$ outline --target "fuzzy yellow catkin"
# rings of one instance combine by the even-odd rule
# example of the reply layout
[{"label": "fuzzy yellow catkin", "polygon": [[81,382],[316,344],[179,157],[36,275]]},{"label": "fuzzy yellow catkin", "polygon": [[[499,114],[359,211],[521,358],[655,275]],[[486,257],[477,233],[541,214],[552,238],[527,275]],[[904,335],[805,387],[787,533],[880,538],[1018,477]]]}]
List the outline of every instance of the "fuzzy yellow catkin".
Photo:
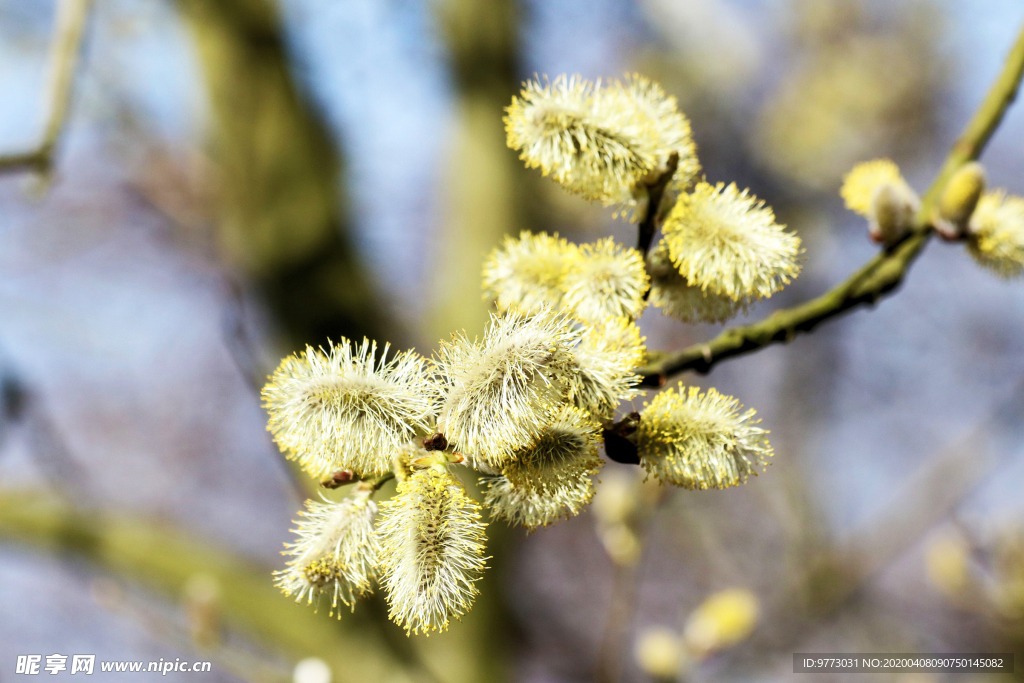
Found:
[{"label": "fuzzy yellow catkin", "polygon": [[446,630],[451,620],[468,611],[479,592],[475,585],[482,575],[486,562],[484,555],[486,525],[481,520],[481,505],[467,495],[462,485],[444,466],[435,465],[417,471],[400,483],[395,496],[382,504],[378,528],[381,538],[380,561],[380,582],[386,593],[392,619],[409,633],[420,634]]},{"label": "fuzzy yellow catkin", "polygon": [[570,317],[545,309],[532,316],[512,309],[503,316],[492,316],[483,341],[472,341],[457,335],[449,342],[443,342],[436,356],[436,366],[442,379],[444,397],[437,420],[437,429],[444,434],[450,444],[473,463],[500,468],[516,451],[529,445],[543,430],[548,412],[561,401],[567,374],[575,371],[575,361],[571,349],[579,340],[581,332]]},{"label": "fuzzy yellow catkin", "polygon": [[506,109],[505,123],[508,146],[519,152],[527,167],[539,169],[574,194],[609,205],[618,205],[623,212],[631,212],[637,205],[641,184],[650,176],[665,168],[671,155],[677,154],[679,160],[675,177],[683,185],[699,171],[688,120],[678,111],[675,99],[666,95],[658,85],[638,75],[629,75],[623,80],[595,84],[579,77],[562,75],[552,81],[528,81]]},{"label": "fuzzy yellow catkin", "polygon": [[985,189],[986,182],[984,170],[981,164],[977,162],[970,162],[961,167],[950,179],[943,191],[939,201],[938,210],[940,218],[954,226],[962,232],[975,209]]},{"label": "fuzzy yellow catkin", "polygon": [[871,204],[869,228],[869,234],[874,241],[890,246],[899,242],[912,230],[919,203],[916,195],[907,192],[905,185],[887,182],[876,188]]},{"label": "fuzzy yellow catkin", "polygon": [[[611,81],[601,94],[608,99],[625,99],[628,107],[636,111],[654,133],[656,141],[656,163],[645,179],[644,183],[653,182],[666,171],[670,156],[676,154],[676,169],[668,183],[669,190],[674,193],[688,190],[701,170],[692,136],[690,122],[678,109],[676,99],[666,94],[660,85],[639,74],[627,74],[622,81]],[[628,197],[621,201],[617,213],[625,216],[632,222],[637,222],[642,202],[648,198],[642,187],[633,189]]]},{"label": "fuzzy yellow catkin", "polygon": [[691,489],[726,488],[743,483],[772,457],[773,451],[767,440],[767,431],[759,427],[753,410],[745,411],[735,398],[721,394],[711,387],[704,393],[697,387],[680,385],[657,394],[642,413],[637,436],[637,444],[642,467],[661,482]]},{"label": "fuzzy yellow catkin", "polygon": [[672,180],[684,183],[693,178],[701,171],[696,155],[696,149],[689,120],[679,111],[677,99],[667,94],[659,84],[639,74],[626,74],[622,80],[611,79],[599,90],[598,105],[614,109],[631,110],[632,116],[642,119],[643,125],[651,128],[653,135],[653,154],[656,158],[654,173],[666,168],[670,156],[675,153],[678,157],[676,174]]},{"label": "fuzzy yellow catkin", "polygon": [[706,291],[689,283],[672,262],[666,242],[660,241],[648,259],[651,280],[650,303],[661,310],[666,315],[688,323],[721,323],[746,310],[750,304],[749,299],[734,299],[730,297]]},{"label": "fuzzy yellow catkin", "polygon": [[304,352],[286,357],[275,371],[262,391],[263,404],[269,415],[268,427],[278,444],[289,458],[298,460],[311,476],[320,477],[339,469],[350,469],[362,476],[377,476],[389,470],[392,451],[432,424],[438,388],[426,371],[426,360],[411,351],[395,354],[388,360],[388,345],[384,346],[378,357],[376,343],[365,339],[358,346],[343,338],[326,350],[307,347]]},{"label": "fuzzy yellow catkin", "polygon": [[576,252],[576,246],[555,235],[549,235],[543,232],[536,234],[524,231],[516,238],[507,235],[503,244],[493,250],[485,262],[483,269],[483,287],[485,300],[493,301],[499,313],[514,307],[526,312],[535,312],[546,306],[552,308],[558,307],[562,301],[565,273]]},{"label": "fuzzy yellow catkin", "polygon": [[920,204],[919,198],[902,176],[897,165],[891,159],[877,159],[857,164],[845,177],[840,193],[847,208],[869,219],[869,235],[873,241],[889,246],[896,244],[912,230]]},{"label": "fuzzy yellow catkin", "polygon": [[799,274],[800,239],[776,222],[772,209],[745,190],[741,191],[735,184],[726,185],[702,182],[697,184],[692,193],[680,195],[661,229],[673,263],[688,283],[708,292],[736,300],[770,297]]},{"label": "fuzzy yellow catkin", "polygon": [[316,603],[324,593],[331,597],[331,615],[337,611],[339,602],[354,609],[355,600],[372,591],[372,581],[380,545],[372,522],[377,509],[370,497],[368,489],[357,489],[354,495],[338,503],[308,501],[295,530],[298,540],[287,545],[286,554],[290,556],[286,569],[275,572],[275,584],[286,594],[292,596],[299,602]]},{"label": "fuzzy yellow catkin", "polygon": [[1019,277],[1024,274],[1024,198],[1008,195],[1003,189],[983,194],[968,224],[968,251],[980,265],[1005,278]]},{"label": "fuzzy yellow catkin", "polygon": [[577,76],[559,76],[552,82],[528,81],[506,110],[505,122],[508,147],[520,151],[520,157],[529,168],[539,168],[544,176],[549,175],[566,189],[585,198],[610,203],[623,200],[633,186],[654,167],[655,159],[652,148],[652,137],[641,121],[619,103],[599,105],[595,102],[596,85]]},{"label": "fuzzy yellow catkin", "polygon": [[610,419],[621,402],[630,400],[639,394],[637,387],[641,377],[634,370],[644,363],[646,355],[644,340],[637,325],[626,318],[619,317],[607,319],[601,323],[584,328],[581,340],[572,350],[573,371],[567,374],[565,382],[565,399],[590,415],[593,420],[600,421]]},{"label": "fuzzy yellow catkin", "polygon": [[581,244],[569,261],[563,281],[564,293],[563,302],[573,310],[575,317],[585,323],[598,323],[613,317],[637,318],[645,306],[644,295],[648,288],[649,282],[643,258],[638,250],[618,245],[610,236],[593,244]]},{"label": "fuzzy yellow catkin", "polygon": [[499,475],[481,478],[481,484],[486,488],[485,503],[495,517],[532,530],[578,514],[594,495],[592,476],[600,471],[603,461],[598,452],[598,427],[582,410],[563,404],[554,410],[544,431],[530,446],[516,453]]}]

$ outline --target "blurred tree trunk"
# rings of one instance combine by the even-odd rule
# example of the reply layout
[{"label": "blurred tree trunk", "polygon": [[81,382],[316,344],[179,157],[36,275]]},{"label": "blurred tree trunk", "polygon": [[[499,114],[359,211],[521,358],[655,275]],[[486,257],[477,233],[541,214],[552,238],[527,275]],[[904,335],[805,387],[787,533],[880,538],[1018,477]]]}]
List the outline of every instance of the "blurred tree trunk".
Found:
[{"label": "blurred tree trunk", "polygon": [[481,331],[486,318],[487,305],[480,297],[481,266],[486,255],[506,234],[517,233],[523,226],[522,180],[525,173],[514,153],[506,147],[502,116],[517,88],[517,17],[515,0],[441,0],[440,19],[448,45],[453,74],[458,90],[456,118],[444,171],[444,214],[435,256],[438,267],[433,270],[433,304],[424,328],[430,339],[447,338],[452,331],[465,328],[472,334]]},{"label": "blurred tree trunk", "polygon": [[291,74],[277,4],[272,0],[178,0],[178,4],[193,34],[212,104],[214,153],[220,168],[224,207],[217,235],[225,260],[260,291],[291,345],[318,344],[329,338],[379,336],[382,323],[378,301],[351,247],[339,194],[340,163],[335,144],[311,104],[298,89]]},{"label": "blurred tree trunk", "polygon": [[[373,335],[381,326],[374,297],[346,241],[337,199],[339,166],[333,144],[316,115],[302,99],[290,75],[276,8],[272,0],[177,0],[195,36],[214,111],[216,152],[224,175],[225,211],[220,240],[228,259],[256,281],[294,343],[323,340],[327,335]],[[518,188],[524,171],[504,142],[502,114],[517,86],[515,50],[516,36],[513,0],[443,0],[442,13],[460,96],[448,168],[445,227],[438,240],[434,308],[427,330],[435,339],[461,327],[480,329],[487,310],[480,296],[480,270],[484,256],[504,235],[520,228]],[[448,682],[500,681],[508,676],[504,649],[508,628],[500,598],[499,578],[493,570],[486,579],[474,609],[443,638],[415,639],[409,643]],[[505,529],[491,529],[491,566],[500,564]]]}]

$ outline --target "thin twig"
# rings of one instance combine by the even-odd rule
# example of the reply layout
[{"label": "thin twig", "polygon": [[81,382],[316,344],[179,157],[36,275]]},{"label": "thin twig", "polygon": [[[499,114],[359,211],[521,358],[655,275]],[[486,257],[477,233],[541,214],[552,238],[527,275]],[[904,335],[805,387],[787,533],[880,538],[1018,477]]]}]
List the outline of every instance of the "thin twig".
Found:
[{"label": "thin twig", "polygon": [[660,206],[666,190],[678,167],[679,157],[678,153],[673,153],[669,158],[664,171],[647,187],[648,195],[648,201],[644,216],[638,226],[638,250],[646,257],[656,232]]},{"label": "thin twig", "polygon": [[[266,375],[266,370],[260,367],[259,353],[256,342],[252,338],[246,325],[245,298],[241,285],[225,272],[221,277],[225,298],[222,322],[222,340],[227,351],[245,381],[247,387],[258,401],[261,396],[262,380]],[[316,491],[316,487],[297,464],[280,452],[277,460],[292,492],[299,501],[312,497]],[[320,485],[332,489],[321,480]],[[163,214],[170,220],[176,220],[171,216]]]},{"label": "thin twig", "polygon": [[54,154],[66,126],[85,29],[92,5],[92,0],[62,0],[58,6],[55,24],[55,33],[50,50],[50,62],[43,104],[46,118],[39,143],[33,150],[0,155],[0,172],[27,170],[45,174],[52,169]]},{"label": "thin twig", "polygon": [[1017,95],[1024,69],[1024,29],[1023,27],[999,76],[949,154],[925,196],[917,221],[917,228],[907,239],[877,255],[845,281],[819,297],[793,308],[778,310],[760,322],[728,329],[713,339],[664,356],[657,361],[638,370],[643,377],[643,386],[661,386],[670,376],[686,371],[705,373],[720,361],[761,349],[774,343],[789,343],[797,334],[810,331],[820,323],[829,320],[863,304],[872,304],[898,287],[912,264],[930,238],[933,207],[952,174],[965,163],[977,159]]},{"label": "thin twig", "polygon": [[390,471],[379,477],[372,482],[373,490],[376,491],[380,490],[387,482],[395,478],[395,473],[392,471]]}]

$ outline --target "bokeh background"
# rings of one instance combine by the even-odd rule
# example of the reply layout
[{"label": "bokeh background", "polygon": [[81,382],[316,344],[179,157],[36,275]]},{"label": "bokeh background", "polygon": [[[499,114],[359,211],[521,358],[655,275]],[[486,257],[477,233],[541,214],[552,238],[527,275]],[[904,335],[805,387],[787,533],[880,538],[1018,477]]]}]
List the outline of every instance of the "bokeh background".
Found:
[{"label": "bokeh background", "polygon": [[[839,281],[875,252],[861,219],[843,210],[837,191],[843,174],[857,161],[891,155],[922,191],[997,71],[1024,18],[1020,0],[98,0],[87,24],[70,117],[50,175],[0,174],[0,681],[13,680],[17,654],[96,654],[99,660],[212,660],[212,674],[168,674],[164,680],[290,681],[297,661],[314,655],[329,664],[335,681],[650,681],[633,656],[635,641],[652,626],[680,630],[690,612],[714,591],[743,586],[759,596],[761,619],[750,639],[691,667],[690,681],[788,681],[794,652],[1016,652],[1024,672],[1024,288],[977,269],[960,246],[932,243],[894,296],[803,337],[684,380],[721,389],[760,411],[778,453],[767,473],[738,490],[651,495],[630,467],[609,464],[601,479],[646,512],[631,523],[642,549],[637,562],[615,563],[593,512],[530,535],[492,526],[491,569],[474,612],[445,635],[410,640],[386,621],[379,598],[336,621],[277,596],[269,578],[307,483],[295,477],[268,438],[257,390],[282,355],[306,343],[363,334],[426,353],[454,329],[481,332],[487,313],[479,291],[480,261],[505,233],[547,229],[584,242],[609,233],[631,244],[634,229],[524,169],[504,143],[502,108],[531,74],[579,73],[591,79],[637,70],[661,82],[690,117],[707,177],[748,186],[804,238],[808,256],[796,284],[748,313],[750,320],[816,295]],[[52,0],[0,0],[0,153],[30,148],[41,134],[43,87],[56,7]],[[1024,195],[1024,108],[1012,109],[982,158],[992,184]],[[641,321],[650,348],[679,349],[718,331],[675,323],[651,309]],[[890,675],[877,680],[942,681],[943,675]]]}]

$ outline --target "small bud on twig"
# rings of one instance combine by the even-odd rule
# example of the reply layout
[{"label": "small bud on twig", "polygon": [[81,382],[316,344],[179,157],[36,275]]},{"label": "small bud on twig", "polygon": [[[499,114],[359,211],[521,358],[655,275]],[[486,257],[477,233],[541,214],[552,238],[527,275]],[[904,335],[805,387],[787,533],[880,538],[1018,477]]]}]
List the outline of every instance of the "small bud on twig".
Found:
[{"label": "small bud on twig", "polygon": [[968,223],[985,189],[986,181],[983,167],[978,162],[971,162],[963,166],[955,173],[947,184],[940,198],[937,213],[933,221],[935,231],[943,238],[953,240],[962,238],[966,233]]},{"label": "small bud on twig", "polygon": [[346,469],[341,469],[323,477],[320,481],[320,485],[325,488],[330,489],[336,489],[344,485],[352,483],[357,479],[353,471]]},{"label": "small bud on twig", "polygon": [[904,183],[887,183],[880,184],[874,194],[870,212],[869,235],[872,240],[888,247],[898,243],[911,231],[916,213],[919,207],[919,199]]},{"label": "small bud on twig", "polygon": [[445,436],[442,433],[438,432],[424,438],[423,443],[424,449],[428,451],[442,451],[448,448],[448,442]]}]

